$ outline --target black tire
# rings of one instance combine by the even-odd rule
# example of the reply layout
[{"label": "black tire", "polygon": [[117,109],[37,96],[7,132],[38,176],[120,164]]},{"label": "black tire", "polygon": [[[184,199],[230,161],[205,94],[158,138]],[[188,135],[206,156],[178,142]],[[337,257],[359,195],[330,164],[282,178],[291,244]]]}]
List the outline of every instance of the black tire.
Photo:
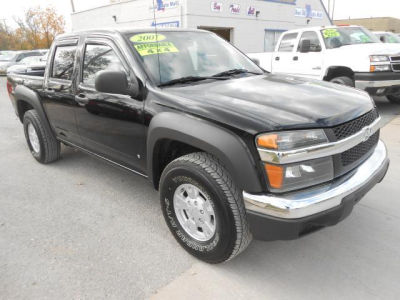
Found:
[{"label": "black tire", "polygon": [[355,87],[355,83],[354,83],[353,79],[350,78],[346,76],[339,76],[341,77],[336,77],[330,80],[330,82],[334,83],[351,87]]},{"label": "black tire", "polygon": [[400,104],[400,95],[388,95],[386,96],[389,101],[394,104]]},{"label": "black tire", "polygon": [[[29,110],[24,114],[23,121],[24,131],[28,146],[33,156],[37,161],[41,163],[46,164],[53,162],[59,159],[60,155],[60,142],[57,141],[53,133],[46,129],[41,120],[36,110]],[[31,123],[36,132],[38,139],[40,147],[39,151],[35,151],[29,136],[28,127]]]},{"label": "black tire", "polygon": [[[160,195],[161,205],[165,220],[174,236],[184,249],[191,254],[199,259],[209,263],[220,263],[231,259],[246,249],[253,238],[249,230],[245,209],[241,193],[234,183],[231,177],[227,171],[214,156],[201,152],[186,155],[176,159],[169,164],[163,171],[160,181]],[[196,186],[210,201],[215,213],[215,232],[211,239],[207,241],[200,241],[190,236],[180,224],[175,212],[174,203],[174,197],[175,191],[183,184],[190,184]]]}]

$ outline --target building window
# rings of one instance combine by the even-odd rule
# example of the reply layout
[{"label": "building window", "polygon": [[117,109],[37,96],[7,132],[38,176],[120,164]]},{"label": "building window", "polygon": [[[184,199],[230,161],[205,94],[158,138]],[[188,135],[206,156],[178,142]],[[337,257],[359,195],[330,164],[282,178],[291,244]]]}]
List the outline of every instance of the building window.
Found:
[{"label": "building window", "polygon": [[285,30],[271,30],[267,29],[266,31],[265,29],[264,46],[264,52],[273,52],[275,49],[275,47],[281,35]]}]

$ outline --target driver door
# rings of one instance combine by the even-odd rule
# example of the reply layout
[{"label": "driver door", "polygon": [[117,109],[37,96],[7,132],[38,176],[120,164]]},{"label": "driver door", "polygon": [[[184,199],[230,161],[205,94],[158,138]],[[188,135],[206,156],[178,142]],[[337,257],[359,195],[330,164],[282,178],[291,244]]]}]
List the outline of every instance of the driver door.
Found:
[{"label": "driver door", "polygon": [[143,119],[143,101],[135,99],[128,95],[114,94],[99,92],[95,89],[95,74],[104,70],[121,70],[126,73],[129,81],[130,68],[116,45],[108,39],[86,39],[81,60],[82,70],[75,98],[78,105],[76,116],[79,133],[86,149],[105,158],[141,173],[145,173],[145,129]]},{"label": "driver door", "polygon": [[[315,79],[320,79],[322,76],[322,69],[323,59],[322,44],[317,33],[314,31],[306,31],[301,34],[298,45],[296,55],[298,58],[294,65],[296,69],[295,72],[296,75]],[[307,52],[301,52],[301,46],[304,40],[310,41],[310,46]]]}]

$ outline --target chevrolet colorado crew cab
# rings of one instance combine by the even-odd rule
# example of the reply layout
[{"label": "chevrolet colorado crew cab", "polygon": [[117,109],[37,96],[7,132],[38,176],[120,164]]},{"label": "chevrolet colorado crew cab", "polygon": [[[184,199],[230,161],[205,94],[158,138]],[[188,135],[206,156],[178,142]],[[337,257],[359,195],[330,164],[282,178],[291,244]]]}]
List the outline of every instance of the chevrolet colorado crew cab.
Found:
[{"label": "chevrolet colorado crew cab", "polygon": [[9,74],[7,86],[15,111],[22,123],[30,152],[38,162],[46,164],[60,159],[60,144],[72,146],[146,178],[160,191],[161,209],[171,232],[184,249],[196,257],[210,263],[219,263],[233,258],[246,248],[253,237],[263,240],[285,240],[294,239],[326,226],[334,225],[349,215],[355,203],[385,176],[389,163],[385,146],[379,138],[380,117],[368,93],[339,85],[289,76],[268,74],[237,49],[214,34],[206,31],[169,29],[133,29],[129,30],[96,30],[62,35],[56,38],[50,50],[44,77]]},{"label": "chevrolet colorado crew cab", "polygon": [[400,104],[400,44],[382,44],[377,36],[360,26],[325,26],[286,31],[280,38],[273,53],[254,53],[248,55],[253,59],[257,60],[264,69],[273,73],[282,73],[307,77],[327,81],[352,87],[367,91],[370,95],[385,96],[393,103]]}]

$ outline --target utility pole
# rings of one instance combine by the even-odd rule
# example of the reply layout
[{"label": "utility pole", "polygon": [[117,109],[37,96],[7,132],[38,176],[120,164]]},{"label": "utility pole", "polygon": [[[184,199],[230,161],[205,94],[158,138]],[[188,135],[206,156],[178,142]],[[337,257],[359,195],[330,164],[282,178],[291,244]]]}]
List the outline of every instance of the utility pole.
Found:
[{"label": "utility pole", "polygon": [[328,15],[330,19],[331,16],[331,0],[328,0]]},{"label": "utility pole", "polygon": [[336,0],[333,0],[332,16],[332,20],[334,20],[334,16],[335,8]]},{"label": "utility pole", "polygon": [[72,9],[72,12],[75,13],[75,11],[74,0],[70,0]]}]

